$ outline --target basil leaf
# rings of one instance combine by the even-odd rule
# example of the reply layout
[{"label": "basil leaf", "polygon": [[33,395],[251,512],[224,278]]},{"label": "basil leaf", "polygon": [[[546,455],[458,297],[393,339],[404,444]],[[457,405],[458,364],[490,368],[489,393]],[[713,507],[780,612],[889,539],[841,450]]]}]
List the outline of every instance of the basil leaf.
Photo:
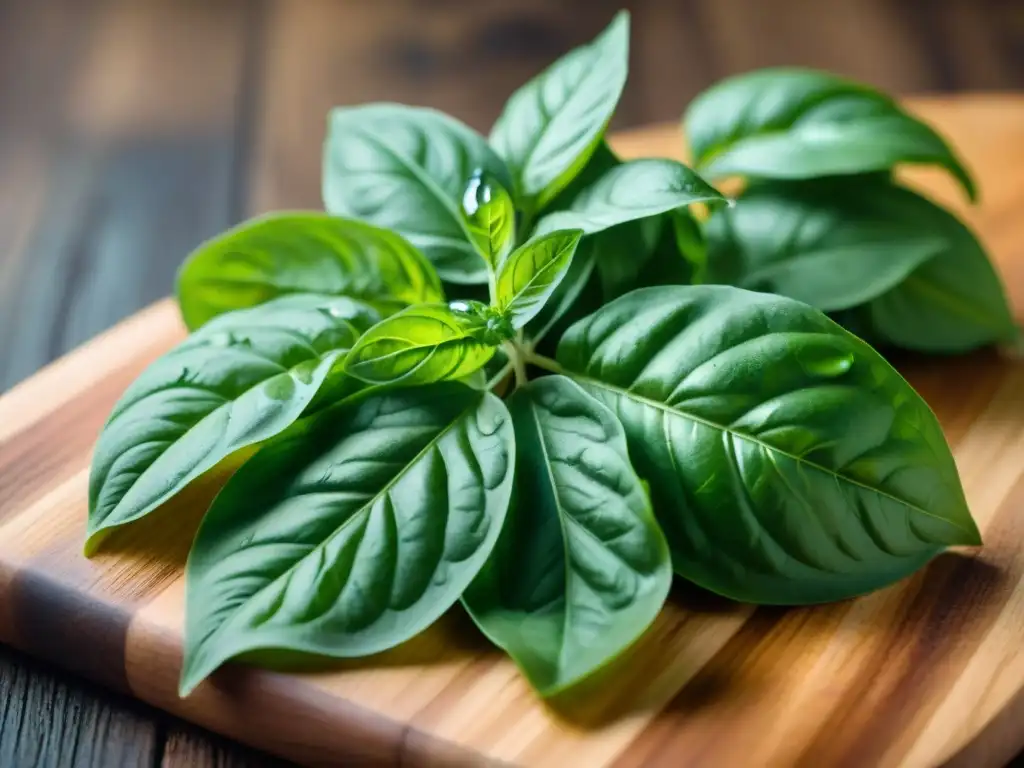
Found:
[{"label": "basil leaf", "polygon": [[679,284],[700,283],[705,281],[708,267],[707,240],[705,232],[695,217],[686,210],[677,210],[672,213],[669,237],[672,245],[663,245],[663,251],[682,258],[683,266],[674,265],[664,270],[665,280],[659,284]]},{"label": "basil leaf", "polygon": [[[371,328],[359,339],[345,360],[345,371],[356,379],[372,384],[402,383],[406,385],[415,385],[465,377],[484,366],[493,355],[497,344],[512,333],[500,335],[490,333],[483,311],[458,311],[442,304],[412,306],[387,318]],[[456,307],[469,306],[469,302],[455,302]]]},{"label": "basil leaf", "polygon": [[972,178],[946,142],[927,125],[906,113],[894,100],[866,86],[822,72],[792,68],[772,68],[728,78],[698,96],[688,107],[683,121],[698,171],[709,177],[746,176],[754,178],[798,179],[889,170],[900,163],[931,164],[943,167],[957,179],[972,200],[977,195]]},{"label": "basil leaf", "polygon": [[564,188],[545,206],[545,210],[549,212],[559,211],[568,209],[576,197],[593,184],[608,171],[619,165],[623,162],[608,145],[606,139],[601,139],[584,166]]},{"label": "basil leaf", "polygon": [[520,203],[533,212],[540,211],[579,173],[598,145],[617,105],[627,77],[629,52],[629,14],[621,10],[602,34],[590,43],[570,52],[513,94],[491,132],[490,141],[512,170]]},{"label": "basil leaf", "polygon": [[554,232],[531,240],[513,252],[500,268],[496,280],[496,300],[501,310],[509,319],[513,328],[522,328],[539,313],[568,270],[582,234],[579,230]]},{"label": "basil leaf", "polygon": [[339,358],[379,316],[371,307],[343,297],[296,295],[219,316],[148,367],[126,391],[115,406],[97,442],[90,474],[86,554],[92,553],[109,529],[140,519],[232,453],[275,436],[298,419],[308,409],[321,388],[346,389],[336,380]]},{"label": "basil leaf", "polygon": [[653,287],[628,294],[570,328],[559,345],[558,359],[564,370],[620,417],[634,468],[647,482],[678,573],[704,587],[733,598],[754,603],[801,604],[835,600],[871,591],[908,575],[949,545],[980,543],[978,531],[967,507],[956,467],[937,420],[919,395],[870,347],[810,307],[790,299],[726,286]]},{"label": "basil leaf", "polygon": [[566,210],[551,213],[540,220],[537,227],[538,235],[560,229],[581,229],[586,234],[593,234],[623,223],[654,216],[696,203],[704,202],[725,201],[724,197],[687,166],[669,159],[641,159],[620,164],[604,173],[601,177],[577,196]]},{"label": "basil leaf", "polygon": [[460,209],[468,182],[476,173],[485,172],[507,189],[513,184],[507,169],[482,138],[469,127],[435,110],[388,104],[373,104],[355,107],[335,108],[331,113],[329,135],[324,147],[323,196],[326,209],[332,213],[354,217],[400,233],[426,254],[444,280],[460,284],[487,282],[488,270],[476,250]]},{"label": "basil leaf", "polygon": [[658,245],[665,217],[653,216],[618,225],[590,236],[593,241],[597,270],[605,300],[609,301],[635,288],[640,284]]},{"label": "basil leaf", "polygon": [[946,236],[945,246],[939,254],[919,267],[896,287],[865,305],[864,310],[872,336],[877,336],[879,341],[918,351],[936,353],[962,353],[988,344],[1013,341],[1017,336],[1018,330],[1000,279],[974,234],[951,214],[934,205],[933,231]]},{"label": "basil leaf", "polygon": [[562,329],[599,307],[602,299],[595,269],[596,255],[593,245],[593,238],[583,238],[578,246],[566,273],[540,311],[525,327],[527,337],[538,343],[556,329]]},{"label": "basil leaf", "polygon": [[864,305],[860,312],[860,320],[870,330],[864,334],[883,343],[923,352],[956,353],[969,351],[987,344],[1012,341],[1017,338],[1018,330],[1004,287],[974,232],[947,210],[910,190],[889,184],[891,198],[901,199],[907,211],[912,205],[918,212],[919,227],[944,240],[944,246],[936,256],[915,269],[896,287]]},{"label": "basil leaf", "polygon": [[512,486],[515,446],[510,417],[503,403],[492,395],[451,382],[372,395],[356,404],[325,410],[265,446],[228,481],[200,526],[186,568],[185,657],[180,686],[183,696],[226,660],[251,651],[287,651],[338,658],[365,656],[396,646],[428,627],[460,597],[493,549],[505,517]]},{"label": "basil leaf", "polygon": [[249,220],[207,241],[191,253],[180,269],[177,281],[177,296],[186,326],[192,331],[224,312],[251,307],[283,295],[302,293],[342,295],[368,302],[387,314],[408,304],[443,300],[441,285],[433,268],[415,248],[395,234],[363,223],[314,212],[271,214]]},{"label": "basil leaf", "polygon": [[494,179],[479,172],[472,177],[463,197],[462,207],[467,229],[476,248],[491,270],[495,270],[508,254],[514,244],[515,236],[515,212],[512,200],[507,191]]},{"label": "basil leaf", "polygon": [[668,594],[672,573],[668,547],[652,513],[646,493],[630,465],[622,427],[610,411],[568,379],[557,376],[539,379],[516,391],[509,401],[517,445],[516,488],[505,525],[495,550],[462,599],[465,606],[483,633],[511,656],[540,694],[548,696],[576,683],[609,662],[640,637],[657,616]]},{"label": "basil leaf", "polygon": [[917,268],[948,248],[948,237],[935,227],[936,208],[924,199],[889,183],[842,181],[761,184],[744,193],[735,207],[714,213],[707,224],[708,258],[707,282],[731,284],[754,290],[785,295],[829,312],[858,306],[896,287]]}]

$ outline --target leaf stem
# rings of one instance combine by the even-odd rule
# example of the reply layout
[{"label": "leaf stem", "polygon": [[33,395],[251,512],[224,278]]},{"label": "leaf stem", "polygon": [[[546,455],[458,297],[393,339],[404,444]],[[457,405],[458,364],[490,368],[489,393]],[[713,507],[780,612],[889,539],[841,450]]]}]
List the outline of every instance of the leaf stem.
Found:
[{"label": "leaf stem", "polygon": [[501,368],[499,372],[488,381],[486,387],[489,390],[493,390],[503,382],[513,371],[514,367],[513,363],[509,361]]},{"label": "leaf stem", "polygon": [[526,370],[526,357],[520,347],[513,342],[506,342],[504,346],[506,352],[513,367],[515,378],[515,384],[517,389],[525,385],[528,381]]},{"label": "leaf stem", "polygon": [[553,373],[560,374],[565,374],[565,370],[556,360],[530,351],[526,356],[525,362]]},{"label": "leaf stem", "polygon": [[491,264],[488,264],[488,280],[489,302],[492,307],[496,306],[496,299],[497,293],[495,269]]}]

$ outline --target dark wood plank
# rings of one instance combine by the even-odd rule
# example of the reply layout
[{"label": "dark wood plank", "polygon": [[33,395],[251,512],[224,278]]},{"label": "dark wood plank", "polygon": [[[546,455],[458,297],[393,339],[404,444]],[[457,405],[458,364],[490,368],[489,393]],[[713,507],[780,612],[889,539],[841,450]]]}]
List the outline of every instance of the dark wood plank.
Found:
[{"label": "dark wood plank", "polygon": [[187,724],[175,724],[168,728],[160,768],[286,768],[292,764],[257,752]]},{"label": "dark wood plank", "polygon": [[130,700],[118,697],[0,646],[0,764],[6,768],[86,768],[94,766],[148,766],[155,763],[162,740],[162,732],[157,713]]}]

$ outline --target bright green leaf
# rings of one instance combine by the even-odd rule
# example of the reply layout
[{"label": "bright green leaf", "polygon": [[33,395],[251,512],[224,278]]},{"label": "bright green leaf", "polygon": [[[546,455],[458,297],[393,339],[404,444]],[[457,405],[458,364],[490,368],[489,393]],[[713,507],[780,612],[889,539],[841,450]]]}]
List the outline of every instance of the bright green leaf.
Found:
[{"label": "bright green leaf", "polygon": [[634,468],[650,485],[654,508],[671,547],[675,571],[700,585],[735,599],[756,603],[799,604],[835,600],[872,591],[910,574],[948,546],[980,543],[978,530],[968,510],[953,458],[936,418],[921,398],[872,348],[808,306],[790,299],[723,286],[670,287],[638,289],[571,327],[559,345],[558,360],[565,372],[616,413],[624,427]]},{"label": "bright green leaf", "polygon": [[624,223],[654,216],[697,203],[724,202],[725,198],[687,166],[672,160],[648,158],[622,163],[612,168],[576,196],[567,209],[549,214],[540,220],[537,227],[538,234],[561,229],[581,229],[586,234],[593,234]]},{"label": "bright green leaf", "polygon": [[390,104],[373,104],[333,109],[323,156],[323,199],[328,212],[362,219],[399,233],[424,252],[444,280],[462,284],[487,282],[488,269],[478,254],[460,208],[467,186],[475,175],[483,171],[507,189],[513,185],[507,169],[482,137],[455,119],[434,110]]},{"label": "bright green leaf", "polygon": [[495,550],[462,600],[481,631],[511,656],[539,692],[549,696],[585,678],[612,660],[639,638],[658,615],[673,579],[668,547],[651,511],[650,503],[629,462],[622,426],[608,409],[567,378],[555,376],[540,379],[515,392],[509,402],[517,441],[516,488],[509,514]]},{"label": "bright green leaf", "polygon": [[515,452],[511,420],[503,403],[492,395],[450,383],[378,393],[356,404],[328,409],[267,444],[229,480],[202,522],[186,566],[185,655],[180,687],[184,696],[226,660],[251,652],[285,651],[335,658],[366,656],[396,646],[427,628],[457,601],[490,554],[502,528],[511,493]]},{"label": "bright green leaf", "polygon": [[471,180],[466,189],[462,203],[462,208],[467,228],[475,246],[491,270],[495,270],[508,254],[514,244],[516,223],[514,206],[508,191],[494,179],[484,174],[477,174]]},{"label": "bright green leaf", "polygon": [[284,295],[307,293],[348,296],[371,304],[386,314],[412,303],[440,301],[444,297],[435,270],[416,249],[396,234],[360,222],[314,212],[289,212],[261,216],[243,223],[207,241],[191,253],[178,273],[177,296],[187,328],[194,330],[221,313],[254,306]]},{"label": "bright green leaf", "polygon": [[275,436],[306,412],[322,388],[351,391],[337,370],[339,359],[379,316],[370,306],[342,297],[299,295],[283,297],[256,307],[220,315],[148,367],[125,392],[112,411],[96,445],[90,477],[86,552],[93,552],[105,532],[143,517],[230,454]]},{"label": "bright green leaf", "polygon": [[513,327],[517,329],[524,326],[539,313],[567,272],[582,234],[579,230],[554,232],[529,241],[511,254],[502,265],[496,279],[496,300],[502,312],[508,316]]},{"label": "bright green leaf", "polygon": [[538,314],[525,326],[526,336],[534,342],[538,342],[546,338],[550,333],[562,330],[572,323],[593,311],[600,306],[602,299],[599,283],[595,268],[596,262],[592,239],[582,239],[573,257],[567,272]]},{"label": "bright green leaf", "polygon": [[348,374],[367,383],[416,385],[466,377],[484,366],[494,354],[496,345],[511,335],[512,331],[498,314],[488,312],[486,307],[476,302],[454,302],[451,306],[442,304],[413,306],[387,318],[371,328],[362,336],[346,358],[345,369]]},{"label": "bright green leaf", "polygon": [[885,171],[901,163],[940,165],[950,172],[973,200],[976,194],[972,178],[949,146],[933,129],[907,113],[895,101],[869,87],[822,72],[790,68],[764,69],[726,79],[698,96],[688,107],[683,124],[698,171],[710,178],[741,176],[756,178],[795,179]]},{"label": "bright green leaf", "polygon": [[622,10],[602,34],[590,43],[570,52],[513,94],[491,132],[490,142],[509,165],[516,179],[516,190],[532,212],[539,211],[573,180],[595,151],[613,114],[626,81],[629,53],[629,14]]}]

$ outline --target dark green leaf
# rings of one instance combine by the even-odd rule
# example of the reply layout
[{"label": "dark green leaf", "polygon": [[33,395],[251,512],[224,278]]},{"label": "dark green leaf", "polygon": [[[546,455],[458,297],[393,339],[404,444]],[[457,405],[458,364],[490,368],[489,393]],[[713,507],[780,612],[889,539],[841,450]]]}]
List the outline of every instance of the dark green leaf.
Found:
[{"label": "dark green leaf", "polygon": [[338,379],[339,358],[354,344],[360,333],[380,317],[371,307],[343,297],[296,295],[219,316],[147,368],[117,402],[97,443],[91,469],[86,551],[92,553],[107,530],[141,518],[232,453],[281,433],[305,412],[321,388],[346,389]]},{"label": "dark green leaf", "polygon": [[621,224],[587,237],[593,240],[597,271],[605,300],[614,299],[635,288],[640,284],[654,254],[666,219],[662,216],[653,216]]},{"label": "dark green leaf", "polygon": [[566,372],[618,415],[625,429],[633,466],[650,485],[655,511],[667,537],[677,573],[707,588],[736,599],[757,603],[798,604],[834,600],[874,590],[912,573],[948,545],[979,544],[979,535],[966,504],[954,462],[936,419],[924,402],[873,349],[813,309],[792,299],[723,286],[645,288],[624,296],[569,329],[559,345],[558,360]]},{"label": "dark green leaf", "polygon": [[928,126],[906,113],[890,98],[870,88],[827,73],[800,69],[781,68],[760,70],[724,80],[696,98],[685,113],[684,126],[698,171],[710,178],[741,176],[756,178],[798,179],[889,170],[900,163],[932,164],[944,167],[958,180],[972,200],[976,191],[971,177],[946,142]]},{"label": "dark green leaf", "polygon": [[496,180],[485,174],[474,175],[466,189],[462,203],[462,208],[466,225],[474,245],[491,270],[495,270],[508,254],[514,244],[516,223],[514,206],[510,195]]},{"label": "dark green leaf", "polygon": [[486,308],[472,308],[465,302],[454,302],[454,308],[443,304],[413,306],[387,318],[371,328],[360,339],[345,359],[345,372],[362,381],[373,384],[388,384],[400,382],[404,385],[417,385],[465,377],[480,369],[493,355],[497,344],[512,333],[495,335],[487,325]]},{"label": "dark green leaf", "polygon": [[1001,281],[974,234],[950,214],[936,207],[935,231],[941,231],[947,237],[946,246],[937,256],[919,267],[897,286],[866,305],[864,309],[872,335],[887,343],[918,351],[938,353],[961,353],[989,344],[1014,341],[1018,333]]},{"label": "dark green leaf", "polygon": [[668,547],[651,511],[649,500],[629,462],[623,430],[613,413],[567,378],[556,376],[539,379],[516,391],[509,402],[517,442],[516,489],[509,515],[494,552],[462,599],[480,629],[515,660],[537,691],[549,696],[583,679],[613,659],[636,640],[659,614],[673,576]]},{"label": "dark green leaf", "polygon": [[679,254],[686,266],[666,270],[665,275],[672,276],[661,284],[701,283],[706,280],[708,258],[706,236],[700,224],[694,216],[685,210],[676,210],[671,217],[671,236],[674,243],[674,249],[670,246],[665,246],[664,251]]},{"label": "dark green leaf", "polygon": [[707,225],[708,267],[705,282],[730,284],[754,290],[785,295],[829,312],[858,306],[896,287],[919,266],[948,249],[948,235],[935,228],[936,208],[923,198],[886,182],[850,180],[788,183],[763,183],[745,193],[735,207],[714,213]]},{"label": "dark green leaf", "polygon": [[364,656],[396,646],[429,626],[458,599],[493,550],[505,517],[512,486],[515,446],[511,421],[505,406],[495,396],[453,383],[383,392],[355,404],[323,411],[262,448],[227,483],[199,528],[186,568],[185,657],[180,687],[183,696],[225,661],[250,651],[285,651],[338,658]]},{"label": "dark green leaf", "polygon": [[549,214],[538,222],[537,233],[543,233],[561,229],[581,229],[586,234],[593,234],[627,222],[654,216],[696,203],[726,200],[723,196],[686,166],[673,160],[648,158],[622,163],[612,168],[578,194],[567,209]]},{"label": "dark green leaf", "polygon": [[491,132],[490,141],[512,170],[517,182],[516,189],[526,207],[533,212],[540,211],[580,172],[598,145],[618,102],[627,77],[629,46],[629,14],[622,10],[602,34],[590,43],[571,52],[513,94]]},{"label": "dark green leaf", "polygon": [[396,234],[363,223],[314,212],[273,214],[247,221],[204,243],[189,255],[178,275],[177,296],[186,325],[192,331],[221,313],[255,306],[279,296],[298,293],[341,295],[363,300],[387,314],[409,304],[444,300],[438,276],[422,254]]},{"label": "dark green leaf", "polygon": [[465,125],[435,110],[388,104],[373,104],[335,109],[331,112],[329,135],[324,147],[323,170],[323,198],[328,212],[358,218],[400,233],[425,253],[444,280],[455,283],[482,283],[487,281],[487,265],[478,254],[460,209],[467,186],[475,174],[483,171],[507,189],[513,184],[506,167],[481,137]]},{"label": "dark green leaf", "polygon": [[522,328],[539,313],[569,269],[582,234],[579,230],[553,232],[531,240],[512,253],[502,265],[496,278],[496,301],[501,310],[509,319],[514,329]]}]

